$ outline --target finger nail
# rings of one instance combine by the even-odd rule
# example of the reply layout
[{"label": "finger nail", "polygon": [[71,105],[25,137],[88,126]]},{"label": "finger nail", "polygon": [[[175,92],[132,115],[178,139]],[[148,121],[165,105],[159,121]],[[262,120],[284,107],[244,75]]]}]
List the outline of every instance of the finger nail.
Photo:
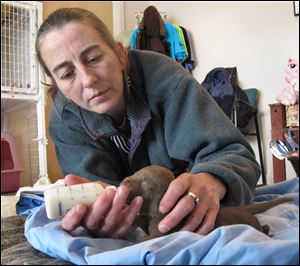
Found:
[{"label": "finger nail", "polygon": [[81,205],[77,205],[75,208],[76,215],[77,214],[81,216],[83,216],[85,214],[86,208],[85,206],[80,204]]},{"label": "finger nail", "polygon": [[159,211],[163,214],[165,214],[167,211],[167,209],[163,206],[159,206]]},{"label": "finger nail", "polygon": [[117,190],[117,196],[124,196],[122,197],[126,196],[127,192],[127,188],[126,187],[121,185]]},{"label": "finger nail", "polygon": [[97,228],[97,222],[94,218],[90,217],[92,218],[89,218],[89,220],[87,224],[87,227],[91,230],[93,230]]},{"label": "finger nail", "polygon": [[158,228],[161,233],[166,233],[171,229],[169,227],[164,224],[160,224],[159,223]]},{"label": "finger nail", "polygon": [[112,196],[115,195],[117,190],[111,189],[106,189],[105,191],[106,195]]}]

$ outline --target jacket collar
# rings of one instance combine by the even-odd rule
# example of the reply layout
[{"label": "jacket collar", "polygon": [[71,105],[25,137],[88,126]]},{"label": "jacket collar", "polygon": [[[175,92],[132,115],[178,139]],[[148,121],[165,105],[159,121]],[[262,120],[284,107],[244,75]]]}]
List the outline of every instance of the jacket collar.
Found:
[{"label": "jacket collar", "polygon": [[[84,128],[86,132],[92,139],[96,140],[101,137],[109,136],[113,135],[120,134],[113,124],[113,121],[109,115],[95,113],[82,108],[70,101],[59,91],[58,91],[55,97],[55,106],[63,121],[68,118],[63,115],[68,111],[74,114],[80,119],[82,127]],[[128,97],[128,106],[127,111],[128,115],[131,119],[131,127],[132,131],[130,139],[131,145],[133,148],[139,144],[138,138],[139,139],[146,126],[151,118],[150,108],[144,96],[141,92],[137,90],[135,85],[133,82],[130,88],[130,93]],[[141,88],[140,84],[137,84],[140,90],[144,91],[144,88]]]}]

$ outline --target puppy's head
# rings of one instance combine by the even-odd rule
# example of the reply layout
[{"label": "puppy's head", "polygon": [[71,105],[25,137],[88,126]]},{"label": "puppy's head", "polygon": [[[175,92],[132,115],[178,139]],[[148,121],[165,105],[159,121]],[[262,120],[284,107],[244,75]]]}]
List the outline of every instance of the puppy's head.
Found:
[{"label": "puppy's head", "polygon": [[129,189],[129,193],[128,200],[131,201],[134,197],[139,196],[143,197],[145,203],[150,202],[154,203],[154,200],[157,204],[163,195],[166,191],[170,183],[174,178],[173,173],[168,169],[164,167],[155,165],[145,167],[138,171],[133,175],[125,178],[121,184],[126,185]]}]

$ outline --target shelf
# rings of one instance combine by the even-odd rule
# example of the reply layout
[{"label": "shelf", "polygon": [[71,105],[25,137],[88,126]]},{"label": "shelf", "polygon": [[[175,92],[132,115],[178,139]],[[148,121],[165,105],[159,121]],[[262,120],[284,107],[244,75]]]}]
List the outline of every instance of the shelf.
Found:
[{"label": "shelf", "polygon": [[[275,103],[277,104],[269,104],[270,108],[271,120],[271,132],[272,140],[278,139],[279,140],[284,141],[285,138],[284,133],[286,133],[288,129],[292,129],[293,132],[296,140],[299,144],[299,127],[286,127],[286,106],[279,103]],[[271,156],[273,157],[273,169],[274,183],[280,182],[286,180],[286,168],[285,166],[286,160],[280,160],[275,157],[276,156]]]},{"label": "shelf", "polygon": [[1,112],[3,112],[18,109],[16,108],[20,108],[26,104],[26,105],[31,104],[35,104],[35,101],[31,101],[19,99],[5,99],[1,98]]}]

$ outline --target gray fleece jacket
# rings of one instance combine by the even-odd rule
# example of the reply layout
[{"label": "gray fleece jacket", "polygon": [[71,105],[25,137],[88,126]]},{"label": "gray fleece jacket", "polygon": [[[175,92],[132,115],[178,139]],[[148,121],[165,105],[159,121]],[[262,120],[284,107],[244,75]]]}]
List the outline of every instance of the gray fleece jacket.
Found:
[{"label": "gray fleece jacket", "polygon": [[227,192],[222,205],[234,205],[249,204],[253,199],[253,193],[260,175],[260,168],[249,144],[202,86],[179,64],[173,61],[168,57],[149,51],[129,50],[131,89],[128,97],[127,112],[130,117],[131,134],[129,136],[130,150],[128,154],[117,147],[110,137],[114,135],[123,134],[115,126],[111,117],[85,110],[69,101],[59,91],[55,98],[55,103],[52,108],[49,131],[51,137],[55,144],[58,161],[64,174],[72,173],[89,179],[93,181],[99,180],[118,185],[124,177],[128,176],[145,166],[155,164],[164,166],[170,169],[177,175],[188,170],[192,173],[207,172],[213,174],[224,182],[227,187]]}]

